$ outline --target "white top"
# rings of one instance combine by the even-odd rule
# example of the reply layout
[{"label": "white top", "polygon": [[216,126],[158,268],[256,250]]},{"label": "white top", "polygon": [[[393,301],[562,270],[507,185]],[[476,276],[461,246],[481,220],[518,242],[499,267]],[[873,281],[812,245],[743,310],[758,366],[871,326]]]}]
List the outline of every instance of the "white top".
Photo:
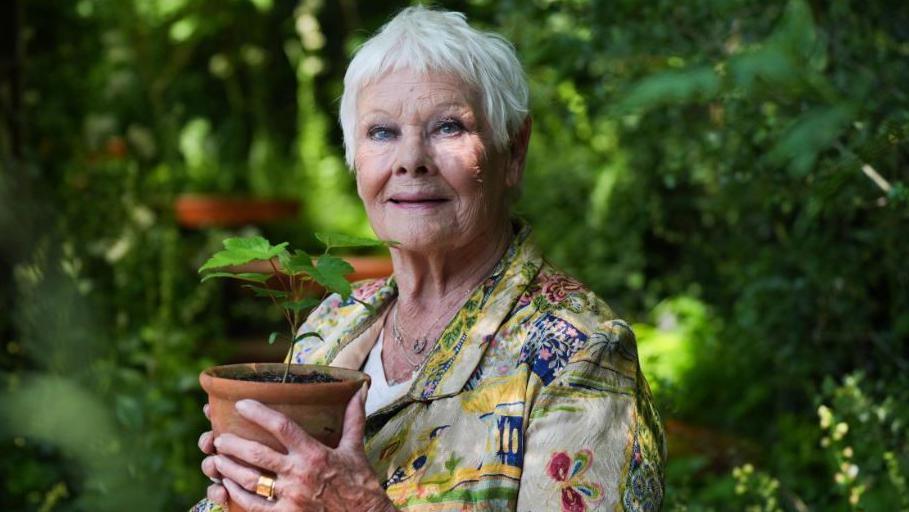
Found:
[{"label": "white top", "polygon": [[391,385],[387,382],[381,354],[383,345],[384,329],[380,333],[374,346],[371,350],[362,370],[371,377],[371,385],[369,389],[365,406],[365,411],[368,415],[390,404],[407,393],[414,378],[414,374],[407,380]]}]

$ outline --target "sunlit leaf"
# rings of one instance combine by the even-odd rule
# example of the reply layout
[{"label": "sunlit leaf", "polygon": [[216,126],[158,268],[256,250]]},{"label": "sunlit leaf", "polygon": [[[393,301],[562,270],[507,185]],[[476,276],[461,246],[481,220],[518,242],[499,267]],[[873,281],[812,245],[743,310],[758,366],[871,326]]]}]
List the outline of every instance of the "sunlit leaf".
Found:
[{"label": "sunlit leaf", "polygon": [[220,268],[228,266],[245,264],[254,261],[267,261],[281,254],[288,244],[286,242],[273,246],[264,238],[257,236],[249,237],[228,238],[223,241],[224,249],[214,254],[199,270],[201,272],[209,269]]},{"label": "sunlit leaf", "polygon": [[194,17],[187,17],[179,20],[172,25],[169,32],[171,39],[176,42],[182,42],[191,38],[197,31],[199,24],[199,18],[192,16]]},{"label": "sunlit leaf", "polygon": [[269,345],[272,345],[276,341],[280,334],[277,332],[271,332],[267,340]]},{"label": "sunlit leaf", "polygon": [[329,248],[377,247],[393,245],[393,242],[388,242],[380,240],[362,237],[333,233],[316,233],[314,236]]},{"label": "sunlit leaf", "polygon": [[241,273],[219,272],[206,273],[201,280],[201,283],[213,278],[227,278],[245,281],[263,283],[272,277],[272,274],[258,273]]}]

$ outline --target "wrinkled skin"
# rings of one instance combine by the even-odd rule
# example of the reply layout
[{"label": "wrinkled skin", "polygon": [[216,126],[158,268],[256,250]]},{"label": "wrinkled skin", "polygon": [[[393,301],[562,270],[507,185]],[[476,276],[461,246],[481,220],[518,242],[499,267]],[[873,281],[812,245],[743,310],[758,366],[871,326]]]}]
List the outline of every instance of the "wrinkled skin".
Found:
[{"label": "wrinkled skin", "polygon": [[[222,483],[214,483],[208,488],[207,497],[214,502],[223,504],[229,499],[251,512],[342,511],[387,512],[395,510],[370,466],[364,451],[363,434],[365,423],[364,407],[366,392],[365,386],[348,404],[345,414],[342,438],[336,450],[329,448],[307,434],[291,419],[253,400],[242,400],[237,403],[237,410],[246,418],[272,433],[286,449],[287,456],[263,445],[226,433],[213,440],[211,432],[204,433],[199,440],[199,449],[210,455],[203,460],[202,469],[207,476]],[[275,473],[275,501],[268,501],[254,493],[262,469]]]},{"label": "wrinkled skin", "polygon": [[441,73],[419,74],[405,69],[392,72],[361,89],[357,107],[355,163],[358,193],[363,202],[373,229],[380,238],[398,241],[397,248],[421,258],[451,252],[473,255],[483,246],[494,245],[508,228],[508,203],[505,192],[520,182],[523,159],[510,161],[508,152],[494,149],[487,124],[471,88],[452,75]]}]

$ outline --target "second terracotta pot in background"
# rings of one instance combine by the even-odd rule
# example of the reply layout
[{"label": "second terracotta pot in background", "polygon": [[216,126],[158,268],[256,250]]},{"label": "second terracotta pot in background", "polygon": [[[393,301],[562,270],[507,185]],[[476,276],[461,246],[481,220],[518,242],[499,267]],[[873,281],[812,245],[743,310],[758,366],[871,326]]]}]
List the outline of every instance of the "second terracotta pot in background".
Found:
[{"label": "second terracotta pot in background", "polygon": [[183,227],[195,229],[218,227],[237,227],[260,224],[296,218],[300,208],[299,202],[295,200],[283,199],[266,199],[198,194],[185,194],[178,197],[175,202],[174,209],[177,221]]}]

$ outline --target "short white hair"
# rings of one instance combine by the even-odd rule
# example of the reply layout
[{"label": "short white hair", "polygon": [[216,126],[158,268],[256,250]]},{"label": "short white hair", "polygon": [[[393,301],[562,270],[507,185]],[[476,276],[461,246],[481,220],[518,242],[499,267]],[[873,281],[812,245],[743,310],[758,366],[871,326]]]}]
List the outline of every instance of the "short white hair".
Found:
[{"label": "short white hair", "polygon": [[500,150],[506,148],[528,115],[529,90],[525,76],[512,44],[499,34],[479,31],[471,27],[463,13],[429,9],[421,5],[404,9],[386,24],[357,50],[345,74],[339,117],[344,137],[345,155],[348,166],[354,169],[357,98],[362,88],[386,74],[402,68],[419,73],[431,71],[451,73],[473,88],[479,99],[487,122],[491,129],[492,143]]}]

